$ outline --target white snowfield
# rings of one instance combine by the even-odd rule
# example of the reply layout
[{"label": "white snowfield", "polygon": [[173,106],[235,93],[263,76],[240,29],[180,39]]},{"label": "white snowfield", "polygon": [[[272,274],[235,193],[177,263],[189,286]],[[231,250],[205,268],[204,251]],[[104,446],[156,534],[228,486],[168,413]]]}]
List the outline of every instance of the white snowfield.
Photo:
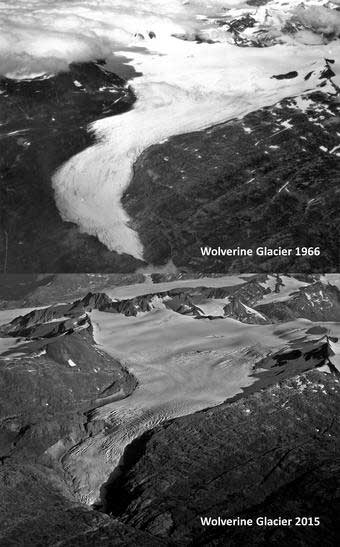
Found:
[{"label": "white snowfield", "polygon": [[331,361],[338,370],[340,373],[340,325],[338,324],[332,323],[334,324],[330,324],[330,331],[337,341],[337,342],[334,341],[330,343],[331,348],[334,354],[335,355],[331,356]]},{"label": "white snowfield", "polygon": [[[107,429],[77,445],[63,456],[62,463],[68,473],[75,493],[81,501],[91,505],[99,499],[101,485],[106,481],[119,462],[127,445],[147,431],[171,418],[186,415],[208,407],[217,405],[239,393],[255,381],[252,366],[260,359],[298,339],[306,339],[306,331],[316,323],[302,319],[282,324],[264,325],[248,325],[232,319],[197,320],[193,317],[182,315],[159,305],[157,309],[132,317],[93,310],[90,315],[94,330],[94,337],[98,347],[124,364],[137,378],[138,386],[128,398],[116,401],[97,400],[108,403],[95,410],[92,419],[105,421]],[[158,293],[172,288],[209,286],[214,287],[235,286],[251,276],[226,275],[218,278],[189,279],[157,284],[146,283],[121,287],[112,287],[111,291],[105,290],[111,298],[125,298],[153,292]],[[280,276],[284,284],[280,294],[286,299],[306,284],[292,277]],[[24,309],[0,311],[0,325],[32,310]],[[203,304],[204,312],[218,314],[223,300],[213,299]],[[0,338],[0,354],[23,341],[11,338]],[[339,324],[331,322],[316,322],[321,326],[325,326],[330,335],[340,337]],[[331,342],[335,355],[331,359],[340,371],[340,342]],[[47,450],[54,457],[66,450],[63,441],[59,441]],[[268,276],[263,286],[275,290],[276,276]],[[332,275],[321,276],[324,283],[336,284],[339,276]],[[68,365],[73,368],[79,365],[69,358]],[[311,340],[320,336],[309,334]],[[271,293],[273,298],[277,300],[277,293]],[[20,346],[16,355],[20,357]]]},{"label": "white snowfield", "polygon": [[138,379],[138,388],[127,398],[104,406],[95,410],[94,419],[102,420],[115,427],[111,435],[99,434],[76,447],[67,455],[63,457],[63,466],[72,479],[76,493],[84,503],[92,504],[99,500],[99,488],[118,464],[126,446],[144,432],[169,419],[188,414],[220,403],[239,392],[255,380],[250,376],[252,364],[256,360],[282,345],[282,340],[273,335],[273,327],[262,327],[246,325],[231,319],[200,321],[164,309],[154,311],[135,317],[130,317],[95,311],[91,313],[95,340],[103,350],[123,362]]},{"label": "white snowfield", "polygon": [[[146,148],[173,135],[203,129],[276,102],[288,96],[297,95],[316,87],[325,58],[339,59],[339,40],[324,45],[322,32],[340,32],[340,14],[330,8],[339,2],[328,3],[324,0],[307,0],[301,8],[300,0],[271,0],[265,5],[257,8],[239,0],[194,0],[187,2],[180,0],[146,0],[137,3],[131,0],[79,0],[70,2],[65,0],[0,0],[0,73],[18,77],[26,77],[65,69],[71,61],[85,61],[110,57],[114,53],[128,57],[132,66],[143,75],[130,82],[138,99],[130,112],[95,122],[91,127],[97,137],[97,143],[69,160],[54,176],[53,181],[57,205],[63,219],[76,223],[83,231],[96,236],[110,249],[142,258],[143,250],[139,237],[129,224],[129,218],[121,204],[121,197],[131,178],[134,162]],[[218,25],[215,21],[231,19],[248,13],[257,20],[255,27],[244,32],[246,37],[255,36],[257,31],[284,42],[269,48],[235,47],[231,35]],[[294,16],[307,28],[292,36],[281,32],[283,27]],[[192,38],[196,35],[220,41],[212,44],[185,41],[173,35]],[[289,80],[270,79],[273,74],[286,73],[293,70],[298,71],[300,76]],[[309,71],[315,71],[309,80],[303,80]]]},{"label": "white snowfield", "polygon": [[[288,300],[294,293],[298,293],[299,289],[303,287],[308,286],[308,283],[299,280],[292,276],[281,275],[280,278],[283,284],[278,288],[280,289],[278,293],[275,293],[276,278],[269,275],[267,280],[261,284],[265,288],[270,288],[271,292],[263,296],[262,300],[258,302],[262,304],[267,303],[284,301]],[[323,276],[324,278],[323,282],[326,283],[331,282],[327,280],[327,276]]]},{"label": "white snowfield", "polygon": [[[91,320],[94,327],[94,337],[100,348],[123,363],[138,379],[138,387],[128,398],[108,404],[97,409],[93,416],[93,420],[104,420],[112,430],[111,434],[100,433],[77,446],[63,458],[63,464],[72,479],[74,489],[81,501],[90,505],[98,501],[100,488],[118,464],[127,445],[146,431],[172,418],[189,414],[208,407],[217,405],[240,392],[255,381],[252,372],[252,367],[256,361],[300,338],[306,340],[306,330],[314,325],[310,320],[300,319],[279,325],[248,325],[232,319],[216,319],[212,321],[198,321],[192,317],[181,315],[164,307],[132,317],[96,311],[91,312]],[[149,283],[114,288],[110,293],[111,298],[131,297],[148,292],[170,290],[177,283],[177,287],[200,286],[208,285],[208,279],[197,279],[150,285]],[[282,276],[285,287],[281,288],[283,299],[288,299],[290,295],[307,284],[287,276]],[[210,286],[231,286],[242,282],[241,276],[224,276],[210,280]],[[338,323],[321,323],[336,337],[339,333]],[[209,311],[217,312],[222,300],[212,300],[209,304]],[[264,285],[274,289],[276,280],[275,276],[269,276]],[[333,277],[324,276],[323,282],[334,282]],[[332,358],[338,367],[338,356]],[[336,343],[333,350],[339,353]],[[329,372],[328,367],[323,367],[324,372]],[[316,335],[309,335],[312,340]],[[274,300],[277,295],[272,293]]]},{"label": "white snowfield", "polygon": [[208,287],[212,288],[225,287],[230,287],[243,284],[255,274],[248,274],[236,275],[228,274],[217,277],[203,277],[195,279],[177,279],[173,281],[167,281],[159,283],[153,283],[151,278],[147,278],[145,282],[141,283],[111,287],[109,286],[105,288],[104,292],[112,299],[122,299],[133,298],[142,295],[165,292],[174,289],[201,287]]},{"label": "white snowfield", "polygon": [[[132,110],[122,115],[109,117],[96,122],[92,126],[98,139],[97,144],[74,156],[55,174],[53,181],[57,205],[63,219],[74,222],[84,231],[95,236],[110,249],[120,253],[125,252],[137,258],[143,258],[143,250],[137,234],[129,225],[129,218],[121,204],[121,198],[132,177],[134,164],[140,154],[150,146],[174,135],[200,130],[236,117],[241,117],[250,112],[283,99],[314,88],[320,82],[318,78],[326,56],[340,55],[340,46],[277,45],[270,48],[239,48],[228,43],[210,44],[198,44],[169,37],[156,43],[157,52],[143,53],[134,53],[133,66],[144,74],[132,83],[138,99]],[[297,69],[299,77],[289,80],[270,79],[272,75],[289,72]],[[315,76],[306,81],[303,76],[315,69]]]},{"label": "white snowfield", "polygon": [[[23,316],[29,313],[35,309],[42,309],[40,308],[32,308],[8,309],[4,310],[0,309],[0,326],[8,323],[19,316]],[[0,355],[6,352],[7,350],[19,347],[21,343],[25,343],[25,341],[19,338],[12,338],[14,337],[4,338],[0,337]]]},{"label": "white snowfield", "polygon": [[[256,380],[251,376],[253,363],[282,347],[291,340],[305,337],[305,331],[314,323],[301,319],[281,325],[247,325],[231,319],[217,319],[213,321],[200,321],[162,309],[131,317],[95,311],[91,313],[95,339],[104,351],[121,360],[138,379],[138,387],[128,398],[105,405],[95,411],[92,419],[106,421],[109,433],[100,433],[78,445],[63,458],[63,466],[71,478],[75,492],[81,501],[90,505],[98,501],[100,487],[107,479],[118,464],[126,446],[145,432],[172,418],[186,415],[219,404],[240,392]],[[338,325],[327,323],[330,332]]]}]

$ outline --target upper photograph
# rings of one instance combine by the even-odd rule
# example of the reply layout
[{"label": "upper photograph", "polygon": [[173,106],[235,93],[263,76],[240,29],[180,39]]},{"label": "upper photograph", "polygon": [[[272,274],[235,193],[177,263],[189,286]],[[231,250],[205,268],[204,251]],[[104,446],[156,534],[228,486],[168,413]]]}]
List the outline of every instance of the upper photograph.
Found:
[{"label": "upper photograph", "polygon": [[339,242],[340,238],[340,0],[244,0],[141,0],[0,0],[0,273],[93,273],[142,274],[155,271],[161,274],[304,272],[340,272]]}]

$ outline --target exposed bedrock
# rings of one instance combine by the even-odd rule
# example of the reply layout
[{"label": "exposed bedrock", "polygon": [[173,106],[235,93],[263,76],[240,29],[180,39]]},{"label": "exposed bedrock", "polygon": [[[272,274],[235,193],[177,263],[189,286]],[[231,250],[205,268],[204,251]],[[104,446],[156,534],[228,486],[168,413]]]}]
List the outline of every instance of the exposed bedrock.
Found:
[{"label": "exposed bedrock", "polygon": [[[334,456],[337,427],[338,384],[339,374],[334,360],[338,345],[329,322],[339,320],[338,288],[326,282],[327,276],[269,276],[260,274],[238,284],[215,287],[184,287],[118,300],[104,292],[92,292],[69,303],[54,305],[19,316],[0,328],[0,337],[8,344],[0,356],[0,468],[1,546],[16,545],[149,545],[225,544],[223,530],[202,529],[196,518],[200,515],[231,514],[278,514],[280,503],[286,512],[316,515],[316,505],[332,536],[332,511],[324,509],[334,494],[334,479],[338,469]],[[141,335],[133,331],[135,357],[133,374],[114,356],[119,349],[121,330],[129,321],[131,330],[150,321],[148,329]],[[173,357],[162,366],[163,354],[143,353],[140,337],[155,340],[158,322],[166,324],[159,337]],[[187,327],[187,340],[172,342],[171,331]],[[242,530],[230,536],[230,545],[245,543]],[[124,361],[130,366],[131,351],[129,337],[125,340]],[[192,333],[197,328],[206,341],[196,343]],[[109,325],[109,346],[105,341],[105,325]],[[258,531],[259,545],[268,532]],[[260,301],[269,311],[258,311]],[[200,409],[223,403],[202,413]],[[282,314],[281,305],[288,307],[286,315]],[[88,510],[91,503],[99,512]]]},{"label": "exposed bedrock", "polygon": [[313,321],[317,320],[320,321],[339,321],[340,313],[340,293],[338,288],[330,284],[325,284],[321,282],[317,282],[301,288],[290,296],[290,298],[284,301],[261,303],[256,306],[256,310],[264,314],[273,322],[288,321],[297,317],[304,317]]},{"label": "exposed bedrock", "polygon": [[103,311],[135,316],[139,313],[146,312],[161,306],[185,315],[192,315],[198,318],[214,318],[203,309],[206,302],[222,301],[220,315],[216,316],[236,318],[242,322],[260,324],[287,321],[300,317],[316,321],[336,321],[340,319],[340,292],[336,286],[318,281],[291,291],[289,297],[272,301],[269,297],[267,304],[263,298],[267,295],[280,293],[284,287],[282,280],[278,276],[275,288],[271,289],[265,285],[266,276],[257,276],[257,277],[240,285],[221,287],[202,287],[174,289],[163,292],[147,294],[128,299],[114,300],[104,293],[90,294],[73,306],[81,305],[86,309],[93,308]]},{"label": "exposed bedrock", "polygon": [[[339,114],[338,87],[333,84],[328,65],[320,76],[320,90],[311,93],[285,99],[276,104],[252,112],[240,119],[235,119],[203,131],[171,137],[165,142],[152,146],[140,155],[134,167],[134,175],[123,197],[123,203],[143,243],[145,261],[157,264],[165,264],[171,259],[178,268],[209,272],[290,271],[337,271],[339,263],[339,196],[337,190],[339,163]],[[253,256],[202,255],[201,249],[210,248],[234,249],[238,247],[253,250]],[[265,246],[273,250],[280,247],[293,250],[288,256],[256,255],[256,248]],[[296,247],[319,247],[320,253],[302,256],[295,253]]]},{"label": "exposed bedrock", "polygon": [[148,547],[171,545],[169,541],[154,537],[149,534],[119,522],[75,502],[71,494],[59,478],[43,466],[14,462],[16,463],[0,467],[1,492],[0,496],[1,518],[0,547],[21,547],[54,546],[63,547],[86,546],[91,547],[100,546],[109,547],[113,545],[131,547],[135,545],[142,545]]},{"label": "exposed bedrock", "polygon": [[83,273],[75,275],[65,273],[63,274],[13,274],[1,275],[0,294],[0,305],[1,309],[8,309],[29,308],[54,305],[60,302],[68,302],[86,296],[89,291],[96,292],[103,290],[106,286],[117,287],[122,285],[137,284],[145,281],[144,275],[140,273],[128,274],[120,273],[116,274],[112,273],[91,274]]},{"label": "exposed bedrock", "polygon": [[29,329],[23,325],[21,333],[18,326],[14,335],[26,336],[21,341],[2,353],[0,370],[1,384],[1,414],[0,418],[1,458],[20,461],[24,455],[40,459],[49,447],[56,444],[56,448],[53,454],[55,462],[65,450],[93,432],[90,416],[92,408],[127,396],[136,388],[137,380],[121,364],[95,345],[90,322],[88,317],[84,323],[75,322],[69,330],[60,327],[71,320],[38,324]]},{"label": "exposed bedrock", "polygon": [[[152,291],[130,298],[113,298],[105,292],[90,292],[83,297],[73,302],[51,306],[41,309],[37,309],[22,316],[17,317],[7,324],[0,326],[1,336],[25,336],[31,338],[49,337],[87,327],[92,328],[88,313],[93,309],[106,312],[122,314],[126,316],[136,316],[141,313],[146,313],[158,308],[166,308],[184,315],[190,315],[200,319],[212,319],[222,317],[230,317],[245,323],[263,324],[289,321],[300,317],[314,321],[338,321],[340,317],[340,293],[338,288],[329,282],[321,281],[317,275],[304,278],[307,282],[300,280],[293,276],[269,276],[261,274],[238,284],[217,287],[207,287],[203,286],[183,287],[157,292],[157,284],[153,286]],[[287,292],[285,283],[289,283],[295,280],[296,287]],[[212,308],[206,304],[217,304]]]},{"label": "exposed bedrock", "polygon": [[102,62],[71,63],[68,71],[53,75],[24,80],[0,78],[0,104],[2,121],[0,134],[0,271],[5,272],[92,272],[97,270],[99,263],[101,272],[108,271],[131,272],[143,263],[125,255],[111,252],[94,237],[81,232],[76,225],[62,220],[57,209],[51,178],[56,169],[67,160],[95,142],[95,136],[88,128],[89,124],[99,119],[128,111],[135,100],[133,92],[123,79],[106,70]]},{"label": "exposed bedrock", "polygon": [[[39,321],[51,319],[53,312],[37,310],[27,320],[17,323],[15,333],[26,337],[0,356],[0,492],[1,521],[0,546],[54,545],[72,540],[72,545],[113,545],[131,545],[134,540],[150,546],[164,544],[143,533],[121,524],[110,521],[103,515],[97,514],[75,501],[71,483],[67,484],[61,463],[62,456],[76,444],[105,428],[105,422],[91,423],[91,409],[128,396],[136,388],[137,380],[121,364],[95,345],[89,319],[83,324],[78,321],[69,329],[55,329],[56,322],[44,323]],[[58,324],[65,325],[69,319]]]},{"label": "exposed bedrock", "polygon": [[[337,517],[339,506],[337,478],[339,474],[338,448],[339,430],[338,414],[340,399],[339,378],[311,370],[305,374],[289,379],[230,404],[226,403],[211,409],[171,421],[144,435],[127,448],[119,470],[103,490],[106,511],[122,521],[160,537],[169,538],[180,545],[282,545],[288,543],[296,545],[334,545],[339,530]],[[245,527],[201,526],[200,517],[229,517],[256,518],[260,516],[294,518],[298,516],[320,516],[320,527]]]},{"label": "exposed bedrock", "polygon": [[56,333],[35,338],[30,338],[2,353],[0,373],[1,379],[1,434],[9,441],[2,444],[2,458],[15,457],[23,450],[41,456],[46,449],[60,439],[60,451],[68,445],[70,446],[89,433],[91,427],[89,418],[91,409],[95,406],[100,406],[109,399],[114,400],[128,396],[136,386],[136,379],[120,363],[94,344],[90,328],[86,326],[72,332]]}]

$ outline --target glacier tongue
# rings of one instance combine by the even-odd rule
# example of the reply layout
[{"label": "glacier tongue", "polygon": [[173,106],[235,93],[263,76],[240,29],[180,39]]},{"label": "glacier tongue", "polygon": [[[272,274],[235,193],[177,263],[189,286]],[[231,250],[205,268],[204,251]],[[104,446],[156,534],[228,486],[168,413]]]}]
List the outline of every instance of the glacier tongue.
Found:
[{"label": "glacier tongue", "polygon": [[[144,75],[132,82],[138,99],[133,110],[118,116],[109,117],[94,123],[91,127],[99,140],[96,144],[75,156],[59,169],[53,180],[57,205],[64,220],[75,222],[84,231],[95,236],[111,250],[142,258],[143,248],[137,234],[129,224],[129,217],[122,207],[121,198],[131,179],[134,163],[142,152],[148,147],[174,135],[201,130],[236,117],[241,117],[252,111],[314,88],[320,83],[319,76],[324,66],[324,57],[339,56],[340,48],[339,44],[311,46],[288,44],[277,45],[267,48],[240,48],[228,43],[202,44],[170,38],[156,42],[157,50],[147,54],[135,51],[131,64]],[[287,73],[293,69],[298,72],[298,78],[279,80],[271,78],[272,74]],[[311,70],[313,74],[307,81],[304,77]]]}]

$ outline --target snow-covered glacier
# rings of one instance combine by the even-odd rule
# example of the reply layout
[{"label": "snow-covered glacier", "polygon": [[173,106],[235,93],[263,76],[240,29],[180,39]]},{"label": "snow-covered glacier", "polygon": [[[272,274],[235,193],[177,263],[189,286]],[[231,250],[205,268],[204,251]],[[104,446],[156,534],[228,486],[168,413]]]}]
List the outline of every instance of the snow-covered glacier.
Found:
[{"label": "snow-covered glacier", "polygon": [[[143,150],[171,136],[204,129],[279,101],[286,97],[299,95],[318,86],[326,58],[335,60],[333,67],[337,79],[340,47],[337,38],[340,26],[339,12],[334,9],[337,4],[316,0],[307,2],[271,0],[261,7],[234,0],[202,2],[194,0],[190,2],[145,0],[136,7],[129,2],[105,1],[99,5],[93,0],[80,0],[76,2],[32,0],[24,5],[17,0],[9,7],[0,1],[0,15],[6,29],[0,47],[7,55],[1,70],[10,74],[36,73],[64,69],[70,61],[81,61],[118,54],[129,58],[129,62],[141,75],[130,82],[137,99],[132,111],[95,121],[89,128],[97,137],[96,144],[74,156],[58,169],[53,178],[56,203],[63,219],[77,224],[82,231],[95,236],[110,249],[142,258],[144,249],[121,203],[121,197],[132,176],[134,163]],[[229,21],[243,21],[244,16],[250,18],[250,25],[239,26],[235,36],[226,26]],[[295,71],[297,76],[290,79],[276,79],[273,75],[284,74]],[[13,42],[13,32],[21,34],[21,41]]]}]

